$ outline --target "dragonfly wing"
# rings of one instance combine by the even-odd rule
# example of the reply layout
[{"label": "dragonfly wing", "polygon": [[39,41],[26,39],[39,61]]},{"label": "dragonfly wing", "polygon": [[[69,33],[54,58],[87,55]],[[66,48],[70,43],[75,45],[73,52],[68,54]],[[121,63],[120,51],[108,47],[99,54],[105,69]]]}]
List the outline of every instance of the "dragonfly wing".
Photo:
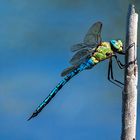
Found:
[{"label": "dragonfly wing", "polygon": [[62,77],[68,74],[73,71],[76,67],[74,66],[70,66],[72,67],[69,67],[63,70],[61,74]]},{"label": "dragonfly wing", "polygon": [[71,49],[72,53],[73,52],[86,48],[91,49],[95,47],[99,44],[100,44],[101,40],[101,35],[102,23],[101,22],[97,22],[91,26],[86,35],[84,39],[84,43],[80,43],[72,46]]},{"label": "dragonfly wing", "polygon": [[101,35],[102,23],[101,22],[97,22],[91,26],[88,31],[84,39],[84,43],[89,45],[93,45],[93,47],[96,43],[98,45],[101,41]]},{"label": "dragonfly wing", "polygon": [[71,47],[71,51],[74,52],[84,48],[88,46],[87,45],[83,43],[78,43],[80,44],[76,44]]},{"label": "dragonfly wing", "polygon": [[81,50],[76,53],[75,54],[70,61],[70,62],[72,65],[76,65],[76,66],[86,61],[87,58],[91,56],[91,51],[87,49],[83,49]]}]

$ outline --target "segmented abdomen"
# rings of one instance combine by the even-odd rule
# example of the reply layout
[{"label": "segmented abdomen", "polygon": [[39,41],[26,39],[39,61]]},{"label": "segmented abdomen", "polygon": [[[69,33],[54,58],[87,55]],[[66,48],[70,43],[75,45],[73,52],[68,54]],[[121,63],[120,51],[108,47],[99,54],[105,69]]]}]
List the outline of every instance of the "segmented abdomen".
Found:
[{"label": "segmented abdomen", "polygon": [[92,60],[90,57],[90,59],[86,61],[87,62],[81,64],[81,65],[74,70],[64,77],[64,79],[59,82],[57,86],[53,89],[46,99],[41,103],[33,113],[32,116],[27,120],[29,120],[34,117],[38,115],[41,111],[51,100],[57,93],[69,80],[80,72],[84,70],[84,69],[88,69],[94,66],[93,58]]}]

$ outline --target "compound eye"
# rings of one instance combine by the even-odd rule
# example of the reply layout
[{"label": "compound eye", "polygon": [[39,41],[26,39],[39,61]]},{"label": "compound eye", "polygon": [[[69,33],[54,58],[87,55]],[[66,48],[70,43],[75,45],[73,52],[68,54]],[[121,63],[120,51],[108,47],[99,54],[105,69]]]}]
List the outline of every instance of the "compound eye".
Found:
[{"label": "compound eye", "polygon": [[114,45],[116,43],[114,39],[112,42]]}]

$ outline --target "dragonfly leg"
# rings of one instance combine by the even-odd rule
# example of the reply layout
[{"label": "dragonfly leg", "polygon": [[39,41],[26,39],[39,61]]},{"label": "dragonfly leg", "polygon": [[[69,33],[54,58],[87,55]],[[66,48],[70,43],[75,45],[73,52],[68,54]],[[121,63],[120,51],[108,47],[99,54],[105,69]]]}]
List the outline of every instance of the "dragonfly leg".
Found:
[{"label": "dragonfly leg", "polygon": [[121,88],[123,87],[121,86],[119,85],[125,85],[123,83],[116,79],[114,77],[112,63],[112,59],[111,57],[109,61],[108,72],[108,80],[117,86]]},{"label": "dragonfly leg", "polygon": [[128,50],[132,47],[134,46],[135,48],[135,43],[131,43],[133,44],[130,44],[126,50],[118,54],[120,54],[125,55]]},{"label": "dragonfly leg", "polygon": [[113,55],[120,69],[122,69],[126,68],[130,65],[134,63],[135,63],[136,59],[135,60],[130,62],[127,64],[122,64],[122,62],[118,59],[117,55]]},{"label": "dragonfly leg", "polygon": [[123,64],[122,63],[118,58],[117,55],[114,55],[114,57],[120,69],[124,69],[127,65]]},{"label": "dragonfly leg", "polygon": [[131,43],[125,51],[126,53],[131,47],[135,47],[135,43],[132,43],[132,45]]}]

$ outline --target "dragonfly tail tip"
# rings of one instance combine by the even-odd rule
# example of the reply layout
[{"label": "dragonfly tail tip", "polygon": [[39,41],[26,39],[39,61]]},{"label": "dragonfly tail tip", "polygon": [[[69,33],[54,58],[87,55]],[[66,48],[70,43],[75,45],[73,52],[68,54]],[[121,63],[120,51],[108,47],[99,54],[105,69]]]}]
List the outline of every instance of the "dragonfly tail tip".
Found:
[{"label": "dragonfly tail tip", "polygon": [[30,118],[26,121],[28,121],[35,117],[36,115],[37,117],[37,113],[34,113],[30,116],[32,117],[28,117]]},{"label": "dragonfly tail tip", "polygon": [[31,117],[27,119],[27,121],[31,120],[33,117],[32,115]]}]

